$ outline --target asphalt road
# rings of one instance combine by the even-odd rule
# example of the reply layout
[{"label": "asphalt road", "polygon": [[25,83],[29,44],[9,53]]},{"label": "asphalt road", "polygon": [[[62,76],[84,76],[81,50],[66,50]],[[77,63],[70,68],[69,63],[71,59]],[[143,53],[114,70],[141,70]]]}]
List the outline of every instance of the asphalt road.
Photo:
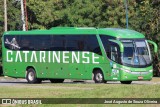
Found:
[{"label": "asphalt road", "polygon": [[[17,79],[6,77],[0,77],[0,86],[7,86],[18,85],[22,85],[27,84],[29,83],[25,80],[27,79]],[[151,80],[153,81],[134,81],[133,80],[132,85],[137,84],[149,84],[147,85],[152,84],[160,84],[160,77],[155,77]],[[94,81],[90,80],[85,80],[79,81],[66,79],[64,82],[64,84],[94,84]],[[108,81],[107,84],[120,84],[120,82],[118,81]],[[50,84],[50,81],[48,80],[44,80],[46,81],[42,81],[42,84]]]}]

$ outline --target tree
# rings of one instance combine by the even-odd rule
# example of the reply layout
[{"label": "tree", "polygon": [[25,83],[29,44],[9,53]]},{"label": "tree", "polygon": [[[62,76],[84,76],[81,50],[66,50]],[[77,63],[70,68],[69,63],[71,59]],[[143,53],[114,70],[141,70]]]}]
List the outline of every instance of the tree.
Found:
[{"label": "tree", "polygon": [[[101,28],[104,27],[108,27],[125,28],[126,26],[126,20],[125,7],[124,0],[27,0],[27,8],[29,25],[29,29],[49,29],[52,27],[60,26],[77,27],[97,27]],[[160,34],[159,19],[160,21],[159,12],[159,8],[160,0],[127,0],[128,2],[128,11],[129,25],[129,29],[132,29],[138,31],[142,33],[149,39],[155,41],[160,47]],[[19,2],[15,0],[9,0],[7,1],[8,11],[8,30],[22,30],[22,28],[20,2]],[[0,33],[2,36],[2,34],[4,30],[3,25],[4,27],[3,4],[3,0],[1,0],[0,3],[0,9],[3,11],[0,11]],[[154,57],[154,61],[156,57],[157,62],[154,63],[154,69],[159,69],[159,73],[160,71],[160,57],[159,60],[160,54],[160,48],[157,53]]]}]

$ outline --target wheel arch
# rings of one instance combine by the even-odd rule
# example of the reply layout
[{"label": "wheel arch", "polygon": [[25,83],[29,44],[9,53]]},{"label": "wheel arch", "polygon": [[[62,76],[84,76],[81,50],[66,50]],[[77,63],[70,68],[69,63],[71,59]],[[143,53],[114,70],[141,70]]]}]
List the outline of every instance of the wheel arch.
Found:
[{"label": "wheel arch", "polygon": [[[94,69],[93,67],[92,74],[95,74],[93,73],[97,71],[95,70],[100,70],[102,73],[104,77],[105,80],[105,76],[102,68],[98,67],[95,67]],[[93,75],[92,77],[93,80]]]},{"label": "wheel arch", "polygon": [[93,68],[92,73],[93,73],[97,70],[101,70],[102,74],[103,73],[102,69],[98,67],[94,67],[96,68]]},{"label": "wheel arch", "polygon": [[32,70],[33,68],[36,74],[36,78],[37,76],[38,78],[36,70],[34,66],[27,66],[26,69],[25,78],[27,75],[28,69],[32,68]]},{"label": "wheel arch", "polygon": [[[42,79],[38,78],[35,68],[36,67],[31,66],[27,66],[26,69],[26,78],[29,84],[30,82],[32,84],[37,83],[41,83],[42,81]],[[31,72],[33,72],[33,78],[30,73]],[[29,70],[29,69],[33,69],[30,71]],[[31,77],[33,79],[28,78]]]}]

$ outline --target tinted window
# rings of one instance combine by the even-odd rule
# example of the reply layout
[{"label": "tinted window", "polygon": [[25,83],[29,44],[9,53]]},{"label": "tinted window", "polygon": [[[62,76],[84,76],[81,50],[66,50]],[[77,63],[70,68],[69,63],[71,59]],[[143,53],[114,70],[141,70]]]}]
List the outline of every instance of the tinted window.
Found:
[{"label": "tinted window", "polygon": [[35,51],[42,50],[49,50],[51,44],[50,37],[51,36],[46,36],[38,35],[34,36],[22,35],[24,36],[19,35],[17,36],[5,36],[4,39],[5,43],[5,47],[8,49],[15,50],[37,50]]},{"label": "tinted window", "polygon": [[[19,46],[20,46],[20,50],[34,50],[35,49],[34,44],[35,44],[33,36],[16,36],[16,37],[20,38],[18,42]],[[37,43],[38,43],[38,42],[37,41]]]},{"label": "tinted window", "polygon": [[119,45],[113,42],[108,41],[110,42],[107,44],[109,44],[108,49],[109,50],[107,54],[107,57],[113,61],[118,63],[122,63],[120,61],[120,50]]},{"label": "tinted window", "polygon": [[80,35],[76,35],[72,36],[68,35],[66,37],[66,42],[65,47],[67,51],[83,51],[85,47],[84,44],[85,44],[84,37],[85,36]]},{"label": "tinted window", "polygon": [[30,41],[32,42],[31,46],[34,47],[35,50],[50,50],[51,44],[51,36],[49,35],[45,36],[39,35],[41,36],[33,36],[30,38],[34,39]]},{"label": "tinted window", "polygon": [[7,49],[18,50],[20,49],[19,42],[19,38],[15,36],[5,36],[4,39],[5,46]]},{"label": "tinted window", "polygon": [[92,52],[96,53],[100,55],[102,54],[101,51],[100,47],[98,43],[98,41],[95,34],[93,37],[91,34],[90,36],[86,36],[85,40],[86,50]]},{"label": "tinted window", "polygon": [[100,37],[106,52],[107,54],[109,51],[109,39],[115,39],[115,38],[110,36],[104,35],[100,35]]},{"label": "tinted window", "polygon": [[60,36],[56,35],[52,35],[51,38],[51,43],[50,50],[53,51],[65,51],[65,42],[66,44],[65,36],[63,35],[58,35]]},{"label": "tinted window", "polygon": [[101,54],[101,51],[97,40],[96,35],[33,35],[28,36],[26,35],[18,35],[16,36],[5,36],[4,39],[5,43],[5,47],[8,49],[15,50],[33,50],[38,51],[42,50],[59,51],[88,51],[93,52],[99,54]]},{"label": "tinted window", "polygon": [[111,45],[110,48],[111,52],[109,56],[111,56],[109,58],[114,61],[117,62],[118,62],[119,58],[118,60],[118,47],[114,45]]}]

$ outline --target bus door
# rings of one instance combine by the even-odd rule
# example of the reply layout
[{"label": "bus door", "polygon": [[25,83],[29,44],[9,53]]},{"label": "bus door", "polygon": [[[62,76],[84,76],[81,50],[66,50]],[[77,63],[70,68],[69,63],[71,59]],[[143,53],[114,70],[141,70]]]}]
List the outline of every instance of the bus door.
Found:
[{"label": "bus door", "polygon": [[110,60],[109,59],[110,63],[110,67],[112,69],[108,72],[110,72],[110,79],[113,80],[119,80],[120,78],[120,73],[119,69],[120,65],[119,67],[120,59],[120,47],[116,40],[112,40],[114,41],[109,41],[109,51],[107,55]]}]

